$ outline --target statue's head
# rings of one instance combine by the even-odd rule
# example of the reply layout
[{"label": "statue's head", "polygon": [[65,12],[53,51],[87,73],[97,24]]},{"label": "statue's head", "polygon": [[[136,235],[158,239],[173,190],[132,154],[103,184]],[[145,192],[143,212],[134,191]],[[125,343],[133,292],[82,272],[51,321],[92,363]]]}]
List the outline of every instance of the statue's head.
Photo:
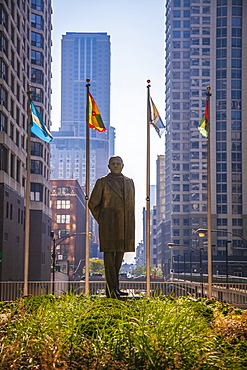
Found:
[{"label": "statue's head", "polygon": [[124,166],[122,158],[119,156],[112,156],[111,158],[110,156],[108,167],[112,173],[116,174],[120,174],[121,173]]}]

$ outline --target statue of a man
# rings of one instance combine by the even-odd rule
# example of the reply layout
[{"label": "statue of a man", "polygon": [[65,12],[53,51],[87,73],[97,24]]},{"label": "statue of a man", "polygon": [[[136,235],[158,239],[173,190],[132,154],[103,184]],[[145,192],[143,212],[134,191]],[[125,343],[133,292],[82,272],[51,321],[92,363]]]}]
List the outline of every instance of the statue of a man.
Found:
[{"label": "statue of a man", "polygon": [[135,192],[133,180],[125,176],[121,173],[124,166],[122,158],[118,156],[114,156],[109,159],[108,167],[110,171],[107,175],[97,180],[91,195],[89,202],[89,208],[99,225],[100,252],[104,252],[104,260],[106,283],[106,291],[107,297],[117,298],[124,293],[119,290],[119,272],[125,252],[135,252]]}]

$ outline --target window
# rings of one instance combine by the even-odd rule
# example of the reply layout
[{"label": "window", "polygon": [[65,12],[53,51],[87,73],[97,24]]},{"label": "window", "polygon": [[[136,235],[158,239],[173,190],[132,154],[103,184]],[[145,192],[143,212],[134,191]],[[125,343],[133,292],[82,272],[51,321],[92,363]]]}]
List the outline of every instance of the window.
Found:
[{"label": "window", "polygon": [[43,19],[40,15],[32,13],[31,16],[31,26],[38,29],[43,30]]},{"label": "window", "polygon": [[0,58],[0,78],[4,79],[7,83],[8,81],[8,69],[6,63],[2,60],[4,59]]},{"label": "window", "polygon": [[36,156],[42,157],[43,155],[43,147],[41,143],[32,141],[31,144],[31,155]]},{"label": "window", "polygon": [[3,34],[4,33],[0,32],[0,51],[4,52],[7,56],[8,51],[8,47],[7,40]]},{"label": "window", "polygon": [[31,71],[31,81],[35,83],[42,84],[43,84],[44,78],[43,72],[40,70],[32,68]]},{"label": "window", "polygon": [[70,194],[71,192],[71,188],[69,187],[57,187],[57,194],[60,195]]},{"label": "window", "polygon": [[2,3],[0,6],[0,24],[5,26],[6,30],[7,29],[8,19],[7,15],[4,9]]},{"label": "window", "polygon": [[5,89],[1,86],[0,87],[0,104],[4,106],[7,110],[8,108],[7,104],[8,100],[8,95]]},{"label": "window", "polygon": [[42,174],[42,171],[43,167],[42,162],[41,162],[37,160],[31,160],[31,173],[36,174]]},{"label": "window", "polygon": [[43,188],[42,184],[38,183],[31,183],[31,200],[34,201],[40,201],[40,203],[43,199]]},{"label": "window", "polygon": [[40,34],[35,32],[31,32],[31,45],[36,47],[43,48],[43,36]]},{"label": "window", "polygon": [[4,171],[4,172],[8,173],[8,150],[4,145],[0,144],[0,170]]},{"label": "window", "polygon": [[1,112],[0,113],[0,133],[1,131],[7,133],[7,119],[5,115]]},{"label": "window", "polygon": [[173,27],[176,28],[180,28],[180,23],[181,25],[180,21],[176,21],[178,20],[174,21],[173,22]]},{"label": "window", "polygon": [[57,209],[70,209],[70,200],[57,200]]},{"label": "window", "polygon": [[58,232],[58,238],[60,238],[64,237],[68,235],[70,235],[70,230],[66,229],[59,229]]},{"label": "window", "polygon": [[173,194],[173,201],[175,202],[179,202],[180,200],[180,195],[178,194]]},{"label": "window", "polygon": [[16,166],[16,178],[17,182],[21,183],[20,182],[20,170],[21,164],[20,160],[17,159]]},{"label": "window", "polygon": [[180,205],[174,205],[173,208],[173,212],[180,212]]},{"label": "window", "polygon": [[187,212],[188,214],[189,210],[189,205],[183,205],[183,212]]},{"label": "window", "polygon": [[190,219],[184,219],[183,222],[184,227],[185,226],[189,226],[190,224]]},{"label": "window", "polygon": [[58,223],[62,223],[69,224],[70,222],[70,215],[57,215],[57,219],[56,222]]},{"label": "window", "polygon": [[210,45],[210,38],[202,38],[202,45]]},{"label": "window", "polygon": [[32,98],[34,101],[43,103],[43,95],[44,95],[42,90],[40,88],[36,88],[32,87],[31,89],[32,93]]},{"label": "window", "polygon": [[184,236],[187,237],[185,236],[189,237],[190,235],[190,230],[188,229],[184,229],[183,232],[183,236]]},{"label": "window", "polygon": [[69,250],[69,244],[62,244],[58,246],[57,247],[57,253],[60,255],[59,258],[60,259],[66,260],[68,258]]},{"label": "window", "polygon": [[180,12],[181,14],[180,10],[173,10],[173,17],[175,18],[176,17],[180,17]]},{"label": "window", "polygon": [[183,202],[188,202],[189,200],[189,194],[184,194],[183,197]]},{"label": "window", "polygon": [[37,51],[33,51],[32,49],[31,54],[31,63],[39,66],[43,66],[43,54]]},{"label": "window", "polygon": [[31,0],[31,8],[34,9],[41,11],[43,11],[43,0]]},{"label": "window", "polygon": [[180,32],[181,31],[173,31],[173,38],[180,38],[181,37]]}]

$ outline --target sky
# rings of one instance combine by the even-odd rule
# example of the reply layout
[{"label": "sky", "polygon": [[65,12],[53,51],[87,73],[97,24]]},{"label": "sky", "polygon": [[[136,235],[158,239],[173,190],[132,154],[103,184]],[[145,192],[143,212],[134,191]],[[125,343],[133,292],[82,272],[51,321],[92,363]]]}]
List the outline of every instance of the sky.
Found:
[{"label": "sky", "polygon": [[[116,128],[115,153],[123,158],[124,164],[123,174],[133,179],[135,184],[136,202],[136,246],[143,239],[142,218],[142,210],[146,203],[146,149],[147,143],[146,139],[147,103],[147,79],[151,80],[150,94],[157,108],[164,123],[165,101],[164,66],[164,0],[52,0],[53,15],[52,48],[52,130],[59,130],[61,119],[61,38],[67,32],[106,32],[110,35],[111,47],[111,96],[110,125]],[[157,155],[164,154],[164,134],[161,139],[151,127],[151,184],[156,185],[156,163]],[[133,262],[134,253],[125,253],[125,262]]]}]

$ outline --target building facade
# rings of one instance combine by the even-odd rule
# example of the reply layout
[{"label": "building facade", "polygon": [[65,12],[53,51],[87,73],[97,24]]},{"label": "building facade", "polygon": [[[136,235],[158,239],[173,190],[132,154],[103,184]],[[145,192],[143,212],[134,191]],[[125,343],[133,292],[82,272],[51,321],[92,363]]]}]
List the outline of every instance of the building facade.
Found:
[{"label": "building facade", "polygon": [[[211,148],[212,229],[225,230],[229,233],[212,232],[213,252],[213,260],[221,261],[220,273],[225,274],[226,243],[230,239],[229,256],[237,262],[232,264],[230,273],[234,275],[246,275],[247,243],[231,233],[247,238],[246,220],[247,216],[247,175],[244,163],[247,159],[246,139],[247,135],[245,124],[247,117],[247,109],[245,105],[247,90],[247,2],[240,0],[166,0],[166,125],[165,190],[165,207],[164,234],[165,245],[170,242],[181,245],[180,253],[192,247],[198,249],[203,247],[206,254],[205,242],[199,240],[195,232],[199,228],[207,228],[207,140],[198,132],[198,125],[205,112],[206,87],[211,86],[210,114]],[[165,246],[165,260],[169,258],[169,249]],[[214,263],[213,270],[214,274],[216,268]]]},{"label": "building facade", "polygon": [[[25,203],[27,141],[28,119],[28,85],[31,85],[32,99],[42,115],[46,126],[50,127],[51,93],[51,12],[51,1],[33,0],[29,2],[0,0],[0,61],[1,65],[0,86],[1,91],[0,112],[0,252],[1,256],[0,269],[0,280],[23,280]],[[49,172],[50,154],[49,145],[32,135],[31,142],[31,205],[29,280],[50,280],[50,244],[51,214],[49,206],[50,191]]]},{"label": "building facade", "polygon": [[52,192],[51,197],[52,219],[52,229],[54,232],[56,247],[55,259],[57,268],[60,272],[67,274],[71,280],[78,278],[82,276],[83,267],[85,266],[85,194],[82,189],[77,180],[73,179],[51,180]]},{"label": "building facade", "polygon": [[62,38],[62,82],[61,111],[61,126],[59,130],[53,132],[54,138],[51,148],[52,152],[51,173],[52,178],[63,179],[74,178],[78,180],[81,185],[85,185],[86,153],[85,145],[86,137],[86,79],[90,79],[90,91],[97,104],[107,131],[102,133],[90,129],[90,188],[92,188],[97,178],[105,175],[108,171],[107,167],[109,156],[114,153],[114,141],[115,135],[114,128],[110,127],[110,36],[105,33],[77,33],[67,32]]}]

